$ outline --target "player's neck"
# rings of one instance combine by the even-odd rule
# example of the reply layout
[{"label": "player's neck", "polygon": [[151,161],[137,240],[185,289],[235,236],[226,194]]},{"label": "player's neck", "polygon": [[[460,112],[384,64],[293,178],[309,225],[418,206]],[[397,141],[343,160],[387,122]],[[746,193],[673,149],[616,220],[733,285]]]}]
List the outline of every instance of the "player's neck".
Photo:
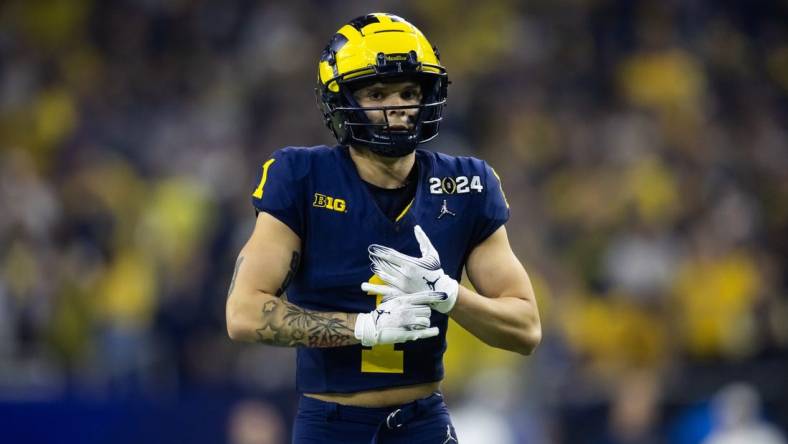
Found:
[{"label": "player's neck", "polygon": [[415,151],[405,156],[396,158],[381,156],[374,153],[367,149],[350,147],[349,150],[350,156],[355,165],[362,180],[378,187],[391,189],[405,186],[409,175],[415,163]]}]

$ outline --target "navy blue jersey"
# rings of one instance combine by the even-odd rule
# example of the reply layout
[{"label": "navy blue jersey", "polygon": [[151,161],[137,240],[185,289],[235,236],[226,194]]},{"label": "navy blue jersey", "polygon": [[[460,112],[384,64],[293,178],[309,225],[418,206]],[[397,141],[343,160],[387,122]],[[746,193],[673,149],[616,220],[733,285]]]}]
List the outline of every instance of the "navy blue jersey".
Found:
[{"label": "navy blue jersey", "polygon": [[[443,270],[459,282],[465,261],[473,248],[506,222],[510,213],[499,182],[491,167],[482,161],[471,157],[455,157],[422,150],[416,150],[416,160],[419,164],[418,185],[414,199],[394,221],[381,211],[358,173],[346,147],[319,146],[308,148],[286,148],[279,150],[262,166],[252,200],[256,209],[270,214],[290,227],[301,239],[301,265],[286,291],[288,301],[304,308],[319,311],[370,312],[379,301],[376,297],[360,290],[361,282],[382,283],[371,273],[367,247],[373,243],[389,246],[409,255],[421,256],[413,231],[415,224],[421,226],[439,253]],[[440,380],[443,376],[442,356],[446,347],[445,337],[448,319],[446,315],[433,311],[431,322],[441,330],[437,337],[399,344],[364,347],[360,345],[329,348],[299,347],[297,353],[297,384],[299,391],[308,393],[353,392],[379,388],[423,383]]]}]

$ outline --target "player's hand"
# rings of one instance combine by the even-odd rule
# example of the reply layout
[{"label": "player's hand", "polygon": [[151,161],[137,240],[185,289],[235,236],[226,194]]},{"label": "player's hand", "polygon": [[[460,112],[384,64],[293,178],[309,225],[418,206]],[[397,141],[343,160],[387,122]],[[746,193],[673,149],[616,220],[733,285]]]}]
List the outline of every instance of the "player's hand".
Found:
[{"label": "player's hand", "polygon": [[374,310],[368,313],[358,313],[354,330],[356,338],[360,340],[363,346],[372,346],[378,344],[386,344],[399,343],[432,337],[439,334],[439,327],[430,327],[430,317],[431,311],[428,305],[434,303],[445,296],[441,293],[431,292],[422,292],[406,295],[383,302]]},{"label": "player's hand", "polygon": [[412,257],[401,253],[389,247],[373,244],[368,247],[369,256],[372,263],[372,271],[376,274],[388,285],[384,286],[366,283],[362,284],[362,290],[383,295],[384,301],[393,299],[405,294],[427,291],[440,292],[446,294],[444,299],[431,304],[432,308],[442,313],[448,313],[453,307],[456,302],[459,289],[458,282],[446,274],[442,269],[438,253],[420,226],[416,225],[413,230],[420,247],[422,258]]}]

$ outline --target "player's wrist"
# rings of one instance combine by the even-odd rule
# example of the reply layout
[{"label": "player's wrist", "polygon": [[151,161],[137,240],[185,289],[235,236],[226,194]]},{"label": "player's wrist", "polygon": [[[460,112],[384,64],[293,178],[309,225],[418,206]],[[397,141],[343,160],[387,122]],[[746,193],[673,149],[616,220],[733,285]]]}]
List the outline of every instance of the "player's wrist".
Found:
[{"label": "player's wrist", "polygon": [[459,289],[459,284],[456,280],[445,274],[444,275],[445,279],[441,279],[444,281],[437,290],[446,294],[446,300],[442,302],[438,303],[433,306],[434,309],[444,314],[448,314],[453,308],[458,297]]},{"label": "player's wrist", "polygon": [[359,340],[363,346],[372,346],[376,344],[377,340],[377,336],[374,321],[370,313],[358,313],[356,316],[356,320],[354,326],[354,337]]}]

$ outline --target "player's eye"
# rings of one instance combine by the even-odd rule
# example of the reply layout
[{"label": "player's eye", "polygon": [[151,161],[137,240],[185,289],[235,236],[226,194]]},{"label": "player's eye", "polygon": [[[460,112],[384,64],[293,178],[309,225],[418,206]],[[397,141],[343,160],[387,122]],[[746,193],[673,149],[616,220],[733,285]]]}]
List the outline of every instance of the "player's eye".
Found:
[{"label": "player's eye", "polygon": [[406,89],[400,94],[402,99],[405,100],[410,100],[419,99],[420,97],[419,91],[415,89]]},{"label": "player's eye", "polygon": [[368,94],[368,98],[372,100],[379,101],[383,99],[383,93],[379,91],[370,91]]}]

